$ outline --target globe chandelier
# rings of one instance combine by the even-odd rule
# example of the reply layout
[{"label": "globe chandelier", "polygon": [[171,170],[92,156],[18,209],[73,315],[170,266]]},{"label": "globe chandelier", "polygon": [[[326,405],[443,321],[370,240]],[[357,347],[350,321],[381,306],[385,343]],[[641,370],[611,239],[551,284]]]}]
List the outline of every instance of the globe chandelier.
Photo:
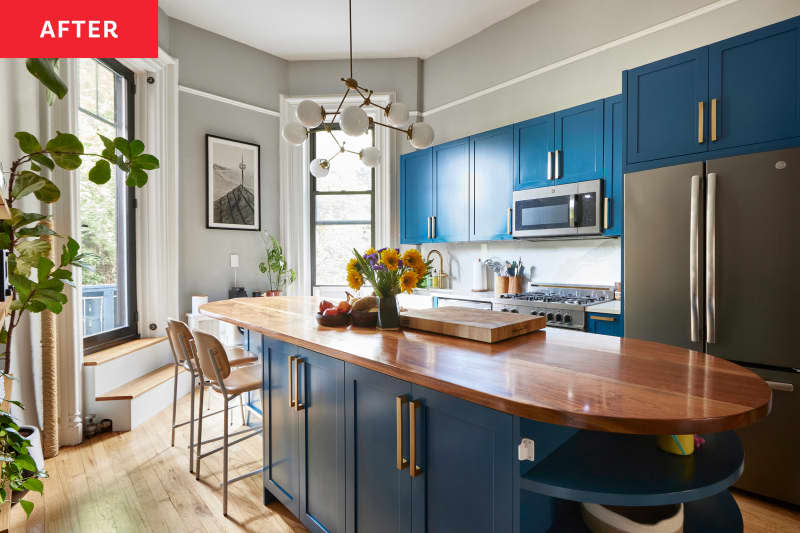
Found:
[{"label": "globe chandelier", "polygon": [[[357,155],[365,166],[372,168],[380,164],[381,152],[377,147],[369,146],[357,152],[346,148],[346,142],[336,138],[332,131],[337,115],[342,132],[348,136],[357,137],[365,134],[372,125],[378,125],[405,133],[411,145],[418,149],[428,148],[434,141],[434,131],[430,125],[422,122],[409,124],[409,113],[407,105],[400,102],[390,103],[385,106],[379,105],[371,100],[374,91],[361,86],[353,77],[352,30],[352,0],[348,0],[349,30],[349,58],[350,74],[348,78],[339,78],[345,84],[345,92],[334,113],[326,111],[323,106],[309,99],[301,101],[296,108],[297,122],[289,122],[283,127],[282,134],[285,141],[292,145],[299,146],[307,139],[309,130],[320,126],[329,133],[338,147],[338,151],[328,158],[317,158],[310,163],[310,172],[317,178],[324,178],[330,170],[330,163],[338,154],[347,153]],[[363,108],[373,106],[380,109],[387,122],[381,122],[368,116]],[[348,96],[352,91],[362,98],[361,104],[342,108]]]}]

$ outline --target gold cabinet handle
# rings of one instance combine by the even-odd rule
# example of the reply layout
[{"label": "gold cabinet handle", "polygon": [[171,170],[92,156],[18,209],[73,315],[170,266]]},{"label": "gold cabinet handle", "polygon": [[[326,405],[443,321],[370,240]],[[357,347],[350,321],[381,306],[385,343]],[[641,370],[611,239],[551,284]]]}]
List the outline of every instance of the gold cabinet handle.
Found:
[{"label": "gold cabinet handle", "polygon": [[711,141],[715,143],[718,139],[717,134],[717,99],[712,97],[711,102],[711,119],[710,117],[711,125]]},{"label": "gold cabinet handle", "polygon": [[296,402],[296,410],[299,411],[303,410],[305,408],[304,404],[300,402],[299,395],[299,378],[300,366],[301,364],[305,365],[305,361],[301,358],[297,356],[295,363],[294,389],[294,393]]},{"label": "gold cabinet handle", "polygon": [[400,395],[396,397],[396,466],[397,470],[404,470],[408,465],[408,460],[404,458],[402,453],[403,433],[403,425],[402,416],[403,406],[408,402],[404,395]]},{"label": "gold cabinet handle", "polygon": [[413,401],[409,401],[409,461],[411,466],[409,470],[411,479],[422,473],[422,468],[417,465],[416,456],[416,409],[419,404]]},{"label": "gold cabinet handle", "polygon": [[698,143],[703,145],[704,141],[704,101],[698,101]]},{"label": "gold cabinet handle", "polygon": [[603,316],[593,315],[589,315],[589,319],[601,321],[611,322],[615,322],[616,320],[615,318]]},{"label": "gold cabinet handle", "polygon": [[609,210],[610,198],[605,196],[604,201],[604,229],[608,230],[609,226]]},{"label": "gold cabinet handle", "polygon": [[298,356],[289,356],[288,361],[289,359],[289,403],[290,407],[295,407],[296,403],[294,398],[295,390],[294,372],[295,362]]},{"label": "gold cabinet handle", "polygon": [[507,234],[510,235],[512,234],[512,216],[513,208],[508,208],[507,215]]}]

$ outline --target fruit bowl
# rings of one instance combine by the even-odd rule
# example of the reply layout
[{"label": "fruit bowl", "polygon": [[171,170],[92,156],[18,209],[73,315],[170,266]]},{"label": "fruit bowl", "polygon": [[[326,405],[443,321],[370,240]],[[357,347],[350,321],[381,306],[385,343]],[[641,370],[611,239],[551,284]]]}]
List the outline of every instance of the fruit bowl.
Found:
[{"label": "fruit bowl", "polygon": [[374,328],[377,324],[378,315],[377,311],[351,311],[350,315],[352,319],[352,326],[359,327]]},{"label": "fruit bowl", "polygon": [[317,321],[319,325],[329,327],[345,327],[350,323],[350,318],[348,314],[342,313],[334,315],[327,315],[327,316],[317,313],[315,316]]}]

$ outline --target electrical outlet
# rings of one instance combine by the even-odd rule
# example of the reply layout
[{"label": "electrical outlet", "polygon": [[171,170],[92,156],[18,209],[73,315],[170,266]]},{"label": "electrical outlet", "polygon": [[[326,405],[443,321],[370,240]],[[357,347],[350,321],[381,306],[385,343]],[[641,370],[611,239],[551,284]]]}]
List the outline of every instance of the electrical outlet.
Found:
[{"label": "electrical outlet", "polygon": [[534,461],[534,440],[527,438],[523,438],[520,443],[518,447],[518,455],[520,461]]}]

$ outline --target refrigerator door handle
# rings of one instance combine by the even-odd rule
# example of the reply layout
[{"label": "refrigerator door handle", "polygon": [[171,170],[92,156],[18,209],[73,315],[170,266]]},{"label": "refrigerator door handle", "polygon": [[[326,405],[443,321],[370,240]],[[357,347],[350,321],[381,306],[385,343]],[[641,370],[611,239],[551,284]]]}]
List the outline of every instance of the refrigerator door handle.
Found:
[{"label": "refrigerator door handle", "polygon": [[699,282],[700,256],[700,218],[699,220],[701,175],[693,175],[691,179],[690,214],[690,234],[689,245],[690,249],[689,268],[690,302],[690,338],[691,342],[700,342],[700,305]]},{"label": "refrigerator door handle", "polygon": [[708,173],[707,178],[706,221],[705,255],[706,267],[705,279],[706,295],[706,343],[711,344],[716,343],[716,238],[716,193],[717,173]]}]

